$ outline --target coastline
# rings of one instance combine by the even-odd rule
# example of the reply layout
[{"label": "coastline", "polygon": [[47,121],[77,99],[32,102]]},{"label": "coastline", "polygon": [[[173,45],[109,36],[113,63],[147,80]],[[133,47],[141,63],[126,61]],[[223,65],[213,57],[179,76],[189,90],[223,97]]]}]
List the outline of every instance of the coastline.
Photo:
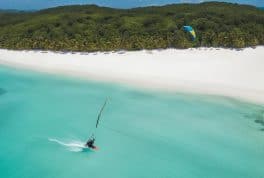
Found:
[{"label": "coastline", "polygon": [[252,48],[246,48],[240,51],[228,49],[205,48],[189,49],[182,50],[178,49],[152,50],[112,52],[80,53],[67,53],[46,51],[16,51],[0,49],[0,65],[4,65],[17,68],[29,69],[35,71],[79,77],[90,80],[119,83],[143,88],[168,91],[201,94],[224,96],[261,104],[264,104],[264,82],[263,78],[264,74],[264,46],[260,46],[254,49]]}]

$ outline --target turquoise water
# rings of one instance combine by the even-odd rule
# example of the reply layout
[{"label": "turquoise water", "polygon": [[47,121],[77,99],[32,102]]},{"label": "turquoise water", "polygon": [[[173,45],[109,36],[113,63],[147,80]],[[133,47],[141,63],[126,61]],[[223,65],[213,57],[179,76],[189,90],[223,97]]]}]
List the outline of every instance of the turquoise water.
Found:
[{"label": "turquoise water", "polygon": [[[84,178],[88,177],[105,178],[133,178],[137,177],[148,178],[232,178],[264,178],[264,137],[263,126],[255,122],[256,117],[260,117],[263,107],[240,102],[224,98],[192,95],[159,93],[142,91],[122,86],[81,81],[59,77],[39,74],[0,67],[0,177],[7,178]],[[82,145],[95,129],[95,122],[99,109],[108,95],[112,98],[103,115],[101,124],[96,132],[96,145],[100,147],[99,151],[82,150]]]}]

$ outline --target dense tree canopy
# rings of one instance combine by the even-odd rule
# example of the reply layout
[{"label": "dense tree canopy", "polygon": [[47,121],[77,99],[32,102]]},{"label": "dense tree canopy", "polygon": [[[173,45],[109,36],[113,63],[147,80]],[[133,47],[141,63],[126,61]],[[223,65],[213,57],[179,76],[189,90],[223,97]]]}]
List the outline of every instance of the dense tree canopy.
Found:
[{"label": "dense tree canopy", "polygon": [[[239,48],[264,44],[264,11],[252,6],[214,2],[209,3],[168,5],[159,7],[148,7],[129,9],[114,9],[92,5],[74,6],[68,6],[60,7],[33,12],[10,12],[0,11],[0,48],[17,49],[36,49],[59,50],[84,51],[111,50],[125,49],[129,50],[161,48],[175,47],[176,48],[183,48],[204,46],[211,47],[230,47]],[[196,30],[197,38],[192,42],[190,35],[181,28],[185,25],[190,25]]]}]

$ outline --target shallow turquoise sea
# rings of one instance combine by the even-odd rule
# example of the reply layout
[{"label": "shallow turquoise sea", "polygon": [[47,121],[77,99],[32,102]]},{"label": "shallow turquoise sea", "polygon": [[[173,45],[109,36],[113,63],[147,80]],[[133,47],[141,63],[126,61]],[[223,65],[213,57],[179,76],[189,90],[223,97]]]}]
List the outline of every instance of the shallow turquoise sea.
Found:
[{"label": "shallow turquoise sea", "polygon": [[[263,126],[255,122],[256,118],[262,117],[264,107],[221,97],[205,96],[144,91],[124,86],[83,81],[75,79],[69,79],[58,76],[40,74],[27,71],[22,71],[0,66],[0,178],[85,178],[89,177],[98,178],[198,178],[264,178],[264,135]],[[99,151],[83,150],[81,147],[93,132],[96,136],[96,145],[100,147]],[[106,97],[112,98],[103,113],[102,121],[96,131],[95,127],[96,117]]]}]

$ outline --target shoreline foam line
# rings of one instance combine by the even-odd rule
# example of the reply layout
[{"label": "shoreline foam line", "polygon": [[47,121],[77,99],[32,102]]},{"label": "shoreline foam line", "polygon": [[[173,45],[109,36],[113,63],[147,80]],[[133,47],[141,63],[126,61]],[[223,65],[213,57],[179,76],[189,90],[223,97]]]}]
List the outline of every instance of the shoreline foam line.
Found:
[{"label": "shoreline foam line", "polygon": [[149,51],[144,50],[140,51],[114,52],[78,53],[58,53],[50,51],[45,52],[41,51],[16,51],[0,49],[0,64],[8,66],[49,73],[80,77],[85,79],[126,84],[143,88],[169,91],[226,96],[256,103],[264,103],[264,47],[260,46],[255,48],[246,48],[242,50],[207,48],[187,49],[183,50],[177,49],[153,50]]}]

